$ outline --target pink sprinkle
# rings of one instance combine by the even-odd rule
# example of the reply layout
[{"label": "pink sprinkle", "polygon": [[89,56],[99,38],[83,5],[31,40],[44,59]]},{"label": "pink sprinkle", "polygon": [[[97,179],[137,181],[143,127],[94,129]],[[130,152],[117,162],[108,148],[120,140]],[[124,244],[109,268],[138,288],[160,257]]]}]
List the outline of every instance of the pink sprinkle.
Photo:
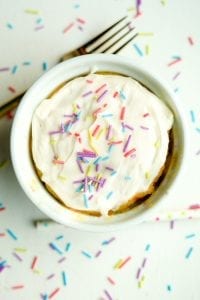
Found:
[{"label": "pink sprinkle", "polygon": [[149,113],[145,113],[144,115],[143,113],[143,117],[145,117],[149,116]]},{"label": "pink sprinkle", "polygon": [[189,205],[189,209],[193,210],[198,209],[200,209],[200,204],[194,204],[190,206]]},{"label": "pink sprinkle", "polygon": [[53,163],[56,164],[58,164],[63,165],[65,162],[63,160],[53,159]]},{"label": "pink sprinkle", "polygon": [[91,84],[92,82],[93,84],[93,80],[91,80],[87,79],[86,82]]},{"label": "pink sprinkle", "polygon": [[16,91],[14,87],[10,86],[8,86],[8,90],[13,93],[16,93]]},{"label": "pink sprinkle", "polygon": [[120,120],[124,120],[125,110],[126,108],[123,106],[121,109],[120,116]]},{"label": "pink sprinkle", "polygon": [[93,131],[92,134],[92,136],[95,136],[98,131],[99,131],[100,125],[97,125]]},{"label": "pink sprinkle", "polygon": [[124,143],[123,152],[126,152],[127,149],[131,138],[131,135],[129,135],[127,140],[125,144]]},{"label": "pink sprinkle", "polygon": [[60,288],[56,288],[49,296],[49,299],[52,299],[60,290]]},{"label": "pink sprinkle", "polygon": [[97,98],[97,102],[100,102],[105,95],[107,94],[108,90],[106,90]]},{"label": "pink sprinkle", "polygon": [[38,259],[38,258],[39,257],[35,256],[32,262],[31,267],[32,271],[35,267],[36,263]]},{"label": "pink sprinkle", "polygon": [[24,288],[24,285],[15,285],[17,286],[13,286],[10,288],[14,290]]},{"label": "pink sprinkle", "polygon": [[124,127],[129,129],[133,131],[135,129],[129,125],[125,124],[124,123]]},{"label": "pink sprinkle", "polygon": [[127,262],[131,260],[131,256],[128,257],[120,264],[118,268],[121,269]]},{"label": "pink sprinkle", "polygon": [[87,22],[81,18],[78,18],[76,19],[79,23],[84,24]]},{"label": "pink sprinkle", "polygon": [[168,68],[169,67],[177,63],[182,61],[182,59],[180,58],[178,58],[167,64]]},{"label": "pink sprinkle", "polygon": [[107,277],[107,280],[113,285],[115,285],[116,284],[114,280],[110,277]]},{"label": "pink sprinkle", "polygon": [[74,22],[70,23],[65,29],[64,27],[63,33],[65,33],[69,31],[74,25]]},{"label": "pink sprinkle", "polygon": [[189,36],[188,39],[190,45],[194,45],[194,42],[191,36]]},{"label": "pink sprinkle", "polygon": [[97,89],[96,88],[95,93],[97,93],[103,89],[106,85],[106,83],[104,84]]},{"label": "pink sprinkle", "polygon": [[134,147],[133,149],[132,149],[128,151],[124,154],[124,157],[127,157],[134,153],[136,150]]},{"label": "pink sprinkle", "polygon": [[107,129],[106,140],[109,140],[111,131],[111,125],[109,125]]}]

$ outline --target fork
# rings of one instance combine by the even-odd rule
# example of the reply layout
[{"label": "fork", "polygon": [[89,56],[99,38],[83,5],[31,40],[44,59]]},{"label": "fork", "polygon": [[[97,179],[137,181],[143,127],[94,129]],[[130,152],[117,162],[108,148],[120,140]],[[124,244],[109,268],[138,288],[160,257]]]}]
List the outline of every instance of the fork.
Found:
[{"label": "fork", "polygon": [[[61,57],[60,62],[64,61],[73,57],[87,54],[96,53],[116,54],[138,35],[138,33],[135,33],[135,27],[133,27],[127,16],[125,16],[95,37],[84,45],[77,49],[68,53]],[[15,108],[24,94],[23,92],[22,94],[13,99],[9,102],[0,108],[0,117],[1,117],[11,110]]]}]

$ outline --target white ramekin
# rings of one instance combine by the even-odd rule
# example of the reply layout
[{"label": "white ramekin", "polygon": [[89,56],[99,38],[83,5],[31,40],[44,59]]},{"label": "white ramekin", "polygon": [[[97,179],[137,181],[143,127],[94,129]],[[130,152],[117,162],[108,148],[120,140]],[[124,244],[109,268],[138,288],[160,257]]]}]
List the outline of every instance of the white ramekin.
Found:
[{"label": "white ramekin", "polygon": [[[138,64],[119,56],[100,54],[94,54],[74,58],[59,64],[53,68],[36,81],[23,98],[17,110],[12,127],[11,138],[11,156],[14,169],[19,182],[21,186],[27,195],[40,210],[57,222],[74,228],[92,231],[109,231],[122,228],[148,220],[152,214],[156,214],[162,201],[170,201],[167,197],[166,191],[176,184],[177,180],[183,172],[187,154],[186,145],[187,147],[187,131],[185,117],[179,102],[176,100],[175,96],[161,79],[146,70]],[[173,112],[175,117],[174,129],[174,154],[173,163],[167,174],[156,192],[145,202],[139,206],[127,212],[120,214],[107,217],[94,217],[76,213],[59,204],[45,188],[38,177],[32,162],[30,144],[30,137],[32,117],[36,107],[45,98],[57,87],[69,80],[78,76],[85,75],[91,72],[106,72],[104,71],[117,73],[132,77],[140,82],[151,90],[162,99],[170,107]]]}]

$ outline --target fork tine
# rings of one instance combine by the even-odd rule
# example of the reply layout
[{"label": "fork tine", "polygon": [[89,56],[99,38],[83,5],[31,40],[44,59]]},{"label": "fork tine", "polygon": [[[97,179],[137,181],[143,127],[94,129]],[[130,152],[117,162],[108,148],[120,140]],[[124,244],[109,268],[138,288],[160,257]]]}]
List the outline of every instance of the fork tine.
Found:
[{"label": "fork tine", "polygon": [[96,49],[96,50],[92,52],[95,53],[104,53],[109,49],[111,48],[124,38],[131,32],[136,28],[132,27],[134,28],[128,28],[127,26],[126,30],[124,30],[119,34],[115,35],[112,39],[108,39],[110,40],[108,41],[101,46]]},{"label": "fork tine", "polygon": [[127,27],[130,22],[126,22],[124,25],[124,20],[128,18],[127,16],[121,19],[116,23],[107,29],[101,34],[94,39],[87,43],[84,47],[86,53],[90,53],[92,52],[98,47],[105,43],[114,36],[122,30]]},{"label": "fork tine", "polygon": [[117,49],[113,51],[112,50],[110,47],[108,50],[110,49],[110,53],[115,54],[116,54],[123,48],[131,41],[138,36],[138,33],[135,33],[137,34],[133,34],[135,35],[131,37],[121,45],[119,45]]}]

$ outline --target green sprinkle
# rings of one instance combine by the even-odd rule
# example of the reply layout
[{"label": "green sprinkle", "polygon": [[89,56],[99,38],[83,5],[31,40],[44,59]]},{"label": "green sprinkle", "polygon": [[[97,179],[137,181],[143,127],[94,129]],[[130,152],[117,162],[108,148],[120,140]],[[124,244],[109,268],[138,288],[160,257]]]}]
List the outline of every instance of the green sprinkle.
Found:
[{"label": "green sprinkle", "polygon": [[48,67],[47,62],[43,62],[42,67],[44,72],[45,71],[49,68]]},{"label": "green sprinkle", "polygon": [[61,274],[62,274],[63,285],[66,286],[67,285],[67,281],[66,274],[63,270]]},{"label": "green sprinkle", "polygon": [[81,251],[82,254],[86,257],[91,259],[92,257],[92,255],[85,251]]}]

